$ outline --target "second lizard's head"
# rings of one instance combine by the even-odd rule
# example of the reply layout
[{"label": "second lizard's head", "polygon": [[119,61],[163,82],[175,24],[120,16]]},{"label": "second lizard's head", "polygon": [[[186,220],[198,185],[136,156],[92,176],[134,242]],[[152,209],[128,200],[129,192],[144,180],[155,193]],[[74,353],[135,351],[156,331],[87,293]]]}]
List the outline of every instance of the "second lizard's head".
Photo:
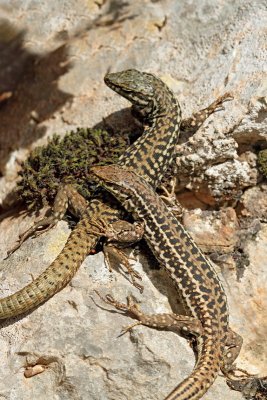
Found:
[{"label": "second lizard's head", "polygon": [[111,193],[124,205],[128,198],[132,196],[133,192],[137,190],[142,193],[144,183],[143,182],[142,178],[135,174],[135,172],[130,170],[125,169],[118,165],[114,164],[114,165],[96,166],[90,167],[90,177]]}]

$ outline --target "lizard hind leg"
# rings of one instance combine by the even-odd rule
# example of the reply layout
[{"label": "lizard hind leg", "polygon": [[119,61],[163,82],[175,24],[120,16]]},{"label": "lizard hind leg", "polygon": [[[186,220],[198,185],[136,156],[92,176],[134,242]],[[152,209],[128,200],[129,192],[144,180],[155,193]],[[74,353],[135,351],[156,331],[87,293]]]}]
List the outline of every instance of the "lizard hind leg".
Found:
[{"label": "lizard hind leg", "polygon": [[144,325],[156,329],[168,330],[172,330],[184,337],[188,337],[192,336],[197,337],[201,335],[202,331],[202,326],[200,321],[190,316],[180,315],[172,313],[152,314],[149,315],[142,312],[139,306],[134,302],[132,297],[130,296],[127,297],[127,303],[121,303],[114,299],[112,295],[108,294],[104,297],[96,290],[97,295],[106,303],[116,308],[117,309],[129,314],[132,318],[136,319],[136,322],[125,328],[123,328],[123,333],[130,331],[134,327],[138,325]]},{"label": "lizard hind leg", "polygon": [[240,368],[237,368],[234,363],[240,352],[243,340],[241,336],[229,328],[225,344],[225,349],[223,357],[223,362],[222,371],[226,377],[226,381],[229,387],[234,390],[241,392],[246,399],[265,400],[267,399],[267,377],[260,377],[245,370]]},{"label": "lizard hind leg", "polygon": [[236,391],[242,392],[243,398],[247,399],[260,400],[266,400],[267,398],[267,377],[255,377],[252,376],[247,378],[243,378],[239,380],[227,380],[227,383],[230,388]]},{"label": "lizard hind leg", "polygon": [[246,376],[248,376],[246,371],[238,368],[236,368],[234,363],[240,352],[243,342],[243,338],[238,334],[231,329],[229,327],[227,334],[223,351],[223,358],[221,370],[226,377],[230,379],[236,377],[239,372],[240,374],[240,372]]}]

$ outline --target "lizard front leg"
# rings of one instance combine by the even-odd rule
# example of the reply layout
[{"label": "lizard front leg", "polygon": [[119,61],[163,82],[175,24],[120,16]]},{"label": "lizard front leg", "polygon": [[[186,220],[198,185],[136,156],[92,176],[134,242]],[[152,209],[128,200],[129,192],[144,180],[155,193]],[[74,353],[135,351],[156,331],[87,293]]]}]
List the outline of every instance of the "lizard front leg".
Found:
[{"label": "lizard front leg", "polygon": [[144,224],[140,222],[129,223],[128,221],[122,220],[118,220],[114,222],[109,224],[103,220],[90,222],[94,225],[99,229],[106,238],[106,241],[103,246],[105,261],[110,271],[112,271],[113,268],[111,260],[111,257],[115,257],[126,269],[131,278],[132,284],[139,289],[141,293],[143,290],[143,286],[138,283],[136,279],[142,280],[142,278],[138,272],[132,267],[129,261],[131,259],[136,260],[124,254],[123,248],[127,247],[132,244],[142,239],[144,232]]},{"label": "lizard front leg", "polygon": [[219,97],[212,103],[207,107],[197,112],[193,113],[194,114],[190,117],[181,121],[181,127],[180,125],[181,132],[183,132],[188,136],[192,136],[200,127],[210,115],[216,112],[224,109],[223,103],[227,101],[233,100],[233,98],[230,93],[225,93],[225,94]]},{"label": "lizard front leg", "polygon": [[88,204],[85,198],[81,195],[78,192],[73,185],[67,184],[61,184],[57,193],[54,203],[53,207],[50,211],[50,215],[47,217],[45,217],[38,221],[31,227],[20,236],[18,242],[12,249],[8,251],[8,256],[17,250],[23,243],[27,239],[32,236],[35,237],[42,233],[46,232],[56,225],[60,220],[62,220],[68,208],[70,209],[73,215],[79,218],[83,215],[85,211]]}]

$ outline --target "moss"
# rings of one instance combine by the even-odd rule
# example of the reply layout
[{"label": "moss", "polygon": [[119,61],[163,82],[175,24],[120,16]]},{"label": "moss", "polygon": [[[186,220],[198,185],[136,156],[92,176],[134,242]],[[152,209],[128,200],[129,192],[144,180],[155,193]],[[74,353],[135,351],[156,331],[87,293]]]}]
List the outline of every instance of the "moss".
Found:
[{"label": "moss", "polygon": [[258,164],[260,172],[267,178],[267,149],[260,151],[258,155]]},{"label": "moss", "polygon": [[18,185],[18,192],[20,197],[26,204],[29,209],[39,208],[46,204],[52,204],[58,189],[60,182],[72,183],[81,194],[88,199],[91,195],[95,188],[94,184],[88,180],[88,170],[90,166],[96,164],[103,165],[116,162],[119,157],[129,144],[127,136],[121,136],[118,134],[111,134],[104,130],[86,129],[79,128],[67,134],[61,139],[58,135],[54,135],[46,146],[37,147],[23,164],[22,169],[20,173],[21,179]]}]

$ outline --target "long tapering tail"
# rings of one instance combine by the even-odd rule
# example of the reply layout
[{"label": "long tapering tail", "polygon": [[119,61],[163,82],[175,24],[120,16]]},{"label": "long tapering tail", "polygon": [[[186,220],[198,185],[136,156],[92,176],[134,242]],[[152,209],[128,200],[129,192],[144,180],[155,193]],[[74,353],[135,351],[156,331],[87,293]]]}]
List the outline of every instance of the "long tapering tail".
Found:
[{"label": "long tapering tail", "polygon": [[33,309],[46,300],[51,297],[65,286],[72,278],[88,253],[88,248],[93,248],[98,238],[92,235],[88,236],[90,231],[90,223],[83,219],[76,227],[71,234],[64,248],[52,264],[32,282],[17,292],[0,300],[0,319],[11,318]]},{"label": "long tapering tail", "polygon": [[179,384],[164,400],[197,400],[201,398],[207,391],[215,380],[219,372],[220,368],[220,350],[219,352],[220,345],[216,339],[216,341],[212,338],[205,341],[201,347],[201,353],[198,358],[196,365],[191,375]]}]

